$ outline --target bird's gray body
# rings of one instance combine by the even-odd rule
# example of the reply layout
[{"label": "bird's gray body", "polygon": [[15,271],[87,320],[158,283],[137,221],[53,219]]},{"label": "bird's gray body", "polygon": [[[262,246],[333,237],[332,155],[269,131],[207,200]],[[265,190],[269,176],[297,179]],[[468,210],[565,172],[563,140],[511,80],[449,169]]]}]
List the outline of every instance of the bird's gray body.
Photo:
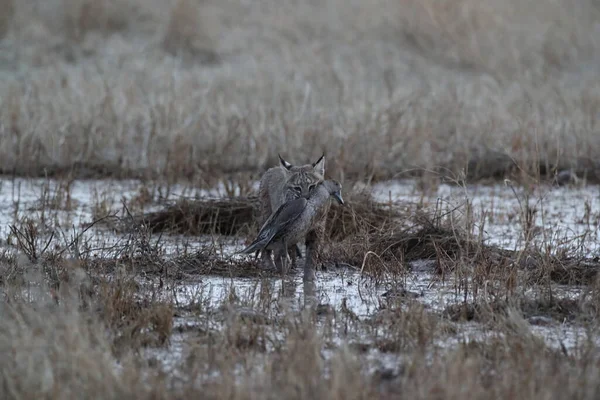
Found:
[{"label": "bird's gray body", "polygon": [[[316,220],[320,218],[327,207],[330,195],[343,204],[341,193],[341,186],[338,182],[330,180],[318,184],[308,198],[301,197],[284,202],[269,218],[263,225],[255,241],[245,249],[241,253],[270,250],[275,252],[275,263],[277,268],[284,273],[286,273],[287,250],[301,241],[312,228]],[[314,279],[314,272],[311,264],[305,264],[304,277],[309,280]]]}]

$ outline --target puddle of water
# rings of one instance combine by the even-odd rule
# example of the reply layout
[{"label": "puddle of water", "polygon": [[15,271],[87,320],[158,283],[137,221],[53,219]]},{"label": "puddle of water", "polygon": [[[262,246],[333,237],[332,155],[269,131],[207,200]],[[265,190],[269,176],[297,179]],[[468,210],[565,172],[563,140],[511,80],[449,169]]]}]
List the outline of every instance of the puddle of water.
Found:
[{"label": "puddle of water", "polygon": [[[346,313],[350,312],[364,322],[378,313],[392,289],[391,285],[376,286],[361,279],[357,272],[345,271],[341,273],[327,272],[319,274],[317,283],[313,287],[302,282],[301,272],[291,277],[287,295],[273,296],[278,299],[266,313],[272,316],[281,316],[286,308],[299,310],[308,305],[327,305],[329,309],[339,313],[343,307]],[[233,290],[247,307],[238,308],[237,312],[262,313],[254,309],[265,309],[260,307],[253,307],[260,295],[262,285],[267,285],[272,293],[280,293],[283,284],[281,279],[271,278],[258,283],[253,279],[233,279],[205,276],[197,283],[178,284],[175,295],[180,305],[200,304],[205,313],[214,313],[223,304],[228,304],[227,298]],[[448,283],[441,287],[429,284],[437,278],[426,273],[420,273],[415,278],[405,280],[404,288],[415,295],[402,299],[401,303],[419,301],[430,311],[440,313],[447,305],[460,303],[462,298],[456,295]],[[588,333],[583,326],[559,322],[546,318],[543,325],[525,325],[525,331],[543,340],[549,347],[559,350],[570,351],[588,340]],[[430,349],[432,354],[451,350],[460,344],[473,341],[484,342],[493,339],[502,339],[504,334],[476,322],[446,322],[455,328],[455,332],[438,336]],[[382,352],[374,346],[361,356],[366,370],[370,373],[385,371],[394,373],[406,357],[402,352]],[[151,354],[168,368],[181,362],[189,345],[186,333],[176,334],[171,348],[151,350]],[[374,344],[374,336],[360,329],[345,333],[338,327],[332,340],[336,348],[353,343],[364,345]],[[204,325],[195,316],[176,318],[175,326],[184,326],[188,329]],[[282,341],[282,333],[273,327],[269,332],[270,336]],[[217,331],[223,328],[211,317],[209,326]],[[325,348],[321,351],[324,358],[329,359],[334,352]],[[600,347],[600,336],[596,335],[591,339]]]},{"label": "puddle of water", "polygon": [[[383,202],[396,201],[422,202],[434,208],[439,199],[443,210],[451,210],[458,207],[460,211],[457,216],[465,211],[466,198],[470,201],[473,208],[473,219],[477,225],[473,234],[478,234],[477,231],[483,222],[484,236],[487,243],[513,250],[523,249],[524,245],[524,229],[520,221],[527,204],[525,190],[504,185],[483,186],[479,185],[469,185],[464,188],[442,184],[433,193],[423,196],[413,181],[379,183],[373,186],[372,193],[376,199]],[[600,186],[591,185],[578,188],[543,186],[536,188],[529,197],[529,208],[536,210],[533,219],[533,224],[539,232],[535,239],[539,243],[561,243],[579,249],[585,255],[598,254],[600,250]]]},{"label": "puddle of water", "polygon": [[[302,281],[301,271],[285,279],[290,282],[284,285],[288,292],[286,306],[298,310],[307,305],[325,305],[338,312],[342,307],[362,320],[369,318],[385,307],[395,291],[404,294],[400,301],[404,303],[417,300],[429,311],[440,314],[447,306],[462,303],[465,297],[456,292],[450,278],[444,284],[433,274],[421,272],[399,282],[376,285],[360,277],[359,273],[349,270],[337,272],[324,272],[319,274],[317,284],[308,285]],[[202,298],[202,307],[214,310],[227,301],[228,294],[235,292],[238,297],[249,303],[249,310],[257,300],[262,286],[268,284],[270,293],[281,293],[283,283],[280,278],[265,279],[260,282],[250,278],[226,278],[210,276],[203,276],[200,282],[194,283],[178,284],[175,294],[177,303],[181,305],[195,304]],[[550,319],[543,319],[544,325],[531,325],[532,332],[550,340],[549,345],[556,346],[574,347],[578,340],[587,336],[583,327],[567,323],[562,324]],[[479,323],[456,323],[460,333],[446,344],[439,343],[444,347],[458,341],[481,339],[486,331]],[[570,298],[577,298],[581,295],[579,289],[557,284],[554,296]],[[532,298],[537,293],[529,293]]]}]

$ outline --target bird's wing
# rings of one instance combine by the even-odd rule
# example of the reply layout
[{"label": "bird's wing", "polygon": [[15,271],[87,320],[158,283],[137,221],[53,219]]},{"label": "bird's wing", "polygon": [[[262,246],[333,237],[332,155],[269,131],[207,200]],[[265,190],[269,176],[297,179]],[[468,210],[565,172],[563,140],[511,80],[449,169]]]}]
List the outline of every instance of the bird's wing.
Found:
[{"label": "bird's wing", "polygon": [[259,240],[267,239],[267,244],[272,241],[275,237],[283,234],[287,229],[302,213],[306,207],[307,201],[305,198],[298,198],[284,203],[270,216],[261,229],[258,235]]}]

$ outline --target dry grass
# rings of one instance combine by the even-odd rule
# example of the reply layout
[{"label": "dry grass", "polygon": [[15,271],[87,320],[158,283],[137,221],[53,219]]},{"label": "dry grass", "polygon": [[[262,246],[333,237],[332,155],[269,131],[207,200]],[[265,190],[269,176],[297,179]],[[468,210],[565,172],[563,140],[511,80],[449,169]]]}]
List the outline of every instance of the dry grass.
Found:
[{"label": "dry grass", "polygon": [[[74,212],[64,205],[73,186],[64,183],[54,190],[43,186],[36,215],[45,215],[45,222],[34,218],[15,220],[10,242],[21,252],[16,256],[9,251],[0,253],[0,315],[4,322],[0,331],[0,349],[6,358],[0,371],[0,385],[7,398],[122,397],[163,399],[184,398],[383,398],[463,398],[466,389],[472,398],[506,398],[516,395],[525,399],[578,397],[594,399],[598,392],[597,377],[599,361],[596,342],[600,304],[596,282],[580,281],[587,286],[576,300],[551,287],[552,273],[559,260],[532,246],[521,252],[500,251],[470,234],[472,219],[461,224],[448,211],[424,209],[407,219],[411,205],[381,205],[364,193],[347,193],[348,206],[331,208],[329,242],[333,262],[362,263],[369,250],[362,277],[373,276],[390,290],[368,316],[357,315],[347,299],[334,308],[324,300],[316,304],[295,299],[296,287],[276,287],[277,279],[261,270],[253,260],[240,260],[220,255],[219,242],[195,252],[167,256],[158,235],[168,228],[178,233],[247,235],[252,224],[223,212],[230,208],[243,209],[244,218],[252,218],[253,198],[188,201],[183,214],[180,206],[169,206],[156,218],[132,218],[126,241],[95,256],[66,245],[52,230],[53,212]],[[404,291],[397,273],[406,268],[405,262],[420,258],[433,259],[442,279],[453,278],[462,301],[440,312],[427,306]],[[579,342],[552,348],[532,332],[534,328],[561,323],[575,325],[587,331]],[[217,297],[202,287],[209,274],[229,279],[247,277],[248,286],[231,286]],[[475,341],[466,339],[465,319],[485,330]],[[181,290],[193,283],[199,287],[183,302]],[[344,280],[342,284],[359,284],[360,276]],[[304,297],[312,290],[305,284]],[[194,222],[182,223],[183,216]]]},{"label": "dry grass", "polygon": [[353,0],[328,0],[324,3],[262,0],[246,4],[232,1],[80,0],[28,0],[15,3],[14,18],[1,42],[0,139],[7,144],[0,152],[0,172],[20,174],[69,174],[77,176],[160,177],[172,180],[189,179],[199,185],[211,185],[222,176],[240,172],[257,173],[277,163],[276,154],[283,151],[295,163],[305,162],[326,150],[328,172],[359,180],[433,173],[435,178],[477,179],[537,176],[552,178],[558,170],[571,170],[593,182],[600,176],[597,116],[600,103],[597,64],[600,46],[596,35],[599,10],[594,0],[574,2],[564,0],[542,5],[512,1],[378,1],[367,4]]},{"label": "dry grass", "polygon": [[[264,292],[262,301],[254,304],[252,314],[242,312],[244,301],[232,292],[219,311],[194,307],[199,326],[177,331],[187,335],[187,347],[182,357],[176,357],[173,365],[163,372],[160,361],[144,356],[145,349],[162,349],[169,353],[163,334],[170,335],[174,315],[187,313],[184,308],[172,312],[173,304],[139,307],[137,298],[143,291],[133,289],[129,280],[112,280],[108,286],[101,282],[90,295],[83,295],[74,279],[62,281],[58,295],[52,296],[42,277],[30,277],[37,286],[26,291],[26,296],[11,295],[0,306],[3,323],[0,332],[0,347],[5,355],[0,383],[8,398],[61,398],[70,396],[112,398],[128,397],[162,399],[191,397],[248,399],[253,398],[387,398],[401,395],[416,398],[462,398],[465,390],[474,398],[506,398],[516,394],[525,399],[578,397],[591,400],[598,393],[598,354],[594,344],[582,342],[573,353],[552,350],[531,333],[522,315],[514,309],[495,314],[494,324],[499,334],[484,342],[460,343],[447,350],[435,349],[436,338],[452,335],[455,328],[438,315],[426,311],[423,306],[416,303],[390,305],[369,321],[361,322],[343,307],[335,317],[319,317],[309,310],[280,312],[269,311],[277,295]],[[400,354],[392,368],[365,369],[372,351],[382,355]],[[331,334],[344,331],[350,344],[336,345]],[[352,342],[351,332],[369,332],[362,341]]]}]

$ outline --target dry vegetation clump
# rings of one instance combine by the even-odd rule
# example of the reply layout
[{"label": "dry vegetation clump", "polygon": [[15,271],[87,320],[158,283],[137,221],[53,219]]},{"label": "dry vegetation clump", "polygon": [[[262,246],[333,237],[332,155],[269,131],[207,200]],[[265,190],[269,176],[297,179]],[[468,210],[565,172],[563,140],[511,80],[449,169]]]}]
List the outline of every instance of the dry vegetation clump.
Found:
[{"label": "dry vegetation clump", "polygon": [[519,257],[519,263],[528,273],[529,279],[533,281],[541,281],[548,278],[554,282],[561,284],[574,285],[589,285],[593,284],[597,281],[600,270],[600,260],[596,257],[576,257],[568,254],[558,255],[549,255],[539,251],[530,251],[525,253]]},{"label": "dry vegetation clump", "polygon": [[[258,209],[258,200],[255,196],[213,199],[182,200],[168,206],[164,210],[150,212],[126,221],[120,229],[130,229],[136,227],[150,234],[163,233],[193,235],[219,235],[248,237],[255,233],[258,228],[256,221]],[[402,215],[394,206],[377,203],[367,192],[353,192],[345,196],[346,205],[342,206],[332,203],[328,218],[326,235],[332,243],[338,242],[342,237],[357,235],[372,235],[378,232],[394,229]],[[214,247],[208,246],[194,254],[181,256],[172,262],[173,271],[188,274],[203,274],[207,273],[230,276],[255,276],[260,272],[254,259],[239,260],[224,256],[216,255]],[[136,262],[136,264],[149,266],[152,262]],[[157,268],[162,271],[166,263]],[[344,257],[343,262],[349,261]]]},{"label": "dry vegetation clump", "polygon": [[342,206],[332,201],[330,209],[327,217],[326,232],[326,236],[332,241],[339,241],[346,237],[357,234],[371,234],[388,231],[396,229],[403,219],[407,218],[404,212],[400,211],[399,204],[383,204],[375,200],[369,192],[365,190],[363,191],[352,191],[346,195],[344,193],[346,204]]},{"label": "dry vegetation clump", "polygon": [[[441,253],[449,257],[455,257],[461,249],[469,247],[463,239],[450,229],[429,223],[425,225],[415,225],[399,230],[384,230],[371,234],[361,232],[347,237],[338,243],[332,243],[329,257],[350,265],[361,266],[364,261],[367,266],[375,264],[400,263],[419,260],[434,259]],[[372,262],[367,262],[370,253],[373,258]]]},{"label": "dry vegetation clump", "polygon": [[110,274],[117,273],[122,267],[134,274],[142,274],[147,277],[155,277],[181,282],[197,279],[202,276],[221,276],[233,278],[258,277],[267,277],[276,275],[276,271],[267,271],[259,265],[258,261],[253,259],[239,259],[219,254],[215,246],[207,245],[196,251],[183,254],[173,258],[169,258],[161,255],[154,255],[152,259],[142,255],[130,256],[125,254],[117,258],[108,257],[91,259],[86,262],[89,267]]},{"label": "dry vegetation clump", "polygon": [[[353,192],[345,196],[347,203],[343,206],[332,203],[328,217],[326,235],[333,249],[325,258],[329,261],[339,262],[358,266],[367,251],[380,251],[387,259],[390,254],[395,258],[399,252],[410,253],[411,259],[428,258],[435,254],[435,249],[430,246],[434,237],[440,239],[445,235],[447,243],[455,238],[451,233],[432,227],[415,233],[409,229],[398,230],[404,216],[396,206],[377,203],[367,192]],[[251,235],[259,228],[256,224],[258,201],[256,197],[238,197],[227,199],[183,200],[160,211],[147,213],[134,219],[134,224],[141,224],[152,232],[179,233],[189,235],[215,234],[222,235]],[[187,262],[197,265],[198,259],[190,258]],[[206,255],[201,255],[200,259],[203,263]]]},{"label": "dry vegetation clump", "polygon": [[[431,362],[426,357],[418,358],[410,364],[410,371],[400,378],[402,391],[395,391],[395,395],[414,393],[415,398],[429,398],[439,396],[443,398],[461,398],[465,396],[475,399],[486,399],[493,398],[502,399],[516,397],[529,399],[548,398],[556,399],[574,396],[590,399],[597,395],[600,389],[587,368],[597,373],[598,369],[598,354],[594,351],[584,356],[573,359],[568,355],[549,349],[530,332],[509,333],[506,338],[500,338],[489,343],[479,343],[475,341],[461,344],[446,354],[438,356]],[[576,384],[571,379],[577,379]]]},{"label": "dry vegetation clump", "polygon": [[447,307],[444,311],[445,316],[454,321],[473,321],[487,323],[498,323],[499,319],[506,318],[509,310],[518,310],[523,317],[533,323],[541,324],[548,323],[548,318],[558,323],[573,322],[583,323],[588,322],[593,322],[595,315],[589,312],[588,306],[583,302],[577,299],[548,296],[545,298],[538,298],[534,299],[524,296],[512,296],[509,301],[499,300],[488,302],[454,304]]},{"label": "dry vegetation clump", "polygon": [[258,261],[252,258],[248,259],[238,259],[216,254],[214,247],[207,247],[192,254],[184,255],[175,258],[172,262],[173,267],[178,271],[187,276],[214,275],[232,277],[246,277],[273,276],[277,272],[265,270]]},{"label": "dry vegetation clump", "polygon": [[[256,223],[259,204],[256,196],[215,199],[182,200],[159,211],[147,213],[135,219],[135,223],[144,225],[153,232],[161,232],[191,235],[216,234],[221,235],[248,235],[259,229]],[[403,215],[393,207],[381,204],[373,200],[372,196],[365,192],[352,192],[344,196],[347,204],[343,206],[332,203],[327,222],[327,236],[332,240],[338,240],[343,237],[358,233],[370,233],[387,229],[396,224],[395,220]]]},{"label": "dry vegetation clump", "polygon": [[475,285],[487,282],[501,281],[507,290],[513,290],[517,274],[525,285],[535,285],[552,282],[569,285],[592,285],[597,282],[600,269],[600,263],[597,258],[576,256],[567,252],[551,253],[549,249],[535,247],[525,250],[508,250],[484,243],[479,237],[475,237],[465,230],[447,222],[442,222],[436,217],[420,212],[410,219],[409,227],[369,234],[361,233],[349,236],[338,242],[333,241],[329,243],[325,257],[327,263],[352,265],[360,268],[363,272],[376,276],[386,273],[402,273],[410,269],[408,262],[430,260],[435,261],[433,271],[442,275],[451,274],[473,277]]},{"label": "dry vegetation clump", "polygon": [[2,259],[2,289],[5,296],[4,311],[9,313],[12,306],[21,307],[25,310],[34,306],[38,312],[74,312],[73,318],[92,318],[90,323],[103,326],[116,334],[104,338],[114,351],[130,351],[149,345],[163,345],[171,335],[173,310],[170,302],[158,300],[154,293],[142,291],[132,275],[115,274],[109,277],[94,268],[98,264],[62,258],[56,254],[51,254],[38,264],[23,258]]},{"label": "dry vegetation clump", "polygon": [[430,260],[436,261],[434,270],[442,274],[452,272],[462,265],[480,265],[479,269],[492,270],[505,269],[510,263],[515,254],[483,243],[481,239],[472,235],[469,229],[454,223],[448,217],[443,215],[437,210],[430,213],[423,210],[415,210],[400,219],[391,220],[380,229],[359,231],[344,237],[338,241],[332,241],[328,245],[324,257],[328,263],[356,266],[364,273],[376,276],[387,273],[402,273],[408,271],[410,262]]},{"label": "dry vegetation clump", "polygon": [[182,200],[159,211],[147,213],[135,221],[144,224],[153,232],[164,232],[191,235],[213,234],[226,235],[237,235],[255,229],[258,206],[258,201],[256,197],[244,197],[240,198],[186,200]]}]

